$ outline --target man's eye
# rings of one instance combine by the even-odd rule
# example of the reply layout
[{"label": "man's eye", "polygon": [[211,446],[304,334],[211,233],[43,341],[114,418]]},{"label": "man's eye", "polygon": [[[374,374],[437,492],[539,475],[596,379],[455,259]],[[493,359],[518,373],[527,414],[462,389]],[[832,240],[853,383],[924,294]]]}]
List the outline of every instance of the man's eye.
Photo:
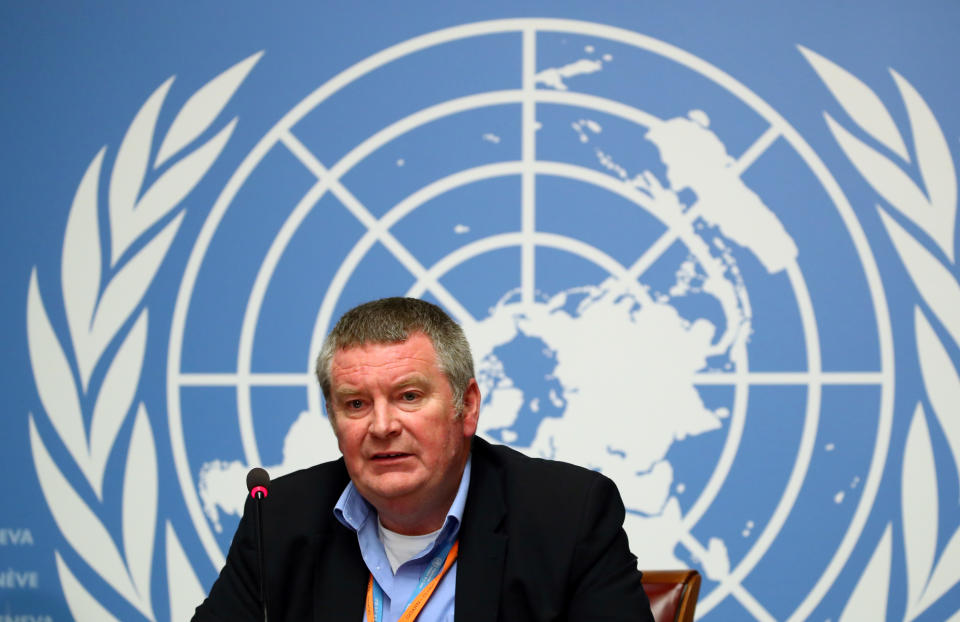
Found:
[{"label": "man's eye", "polygon": [[347,402],[348,408],[355,410],[360,409],[363,405],[362,400],[356,399]]},{"label": "man's eye", "polygon": [[404,392],[402,395],[402,399],[405,401],[411,402],[416,400],[418,396],[415,392],[409,391],[408,392]]}]

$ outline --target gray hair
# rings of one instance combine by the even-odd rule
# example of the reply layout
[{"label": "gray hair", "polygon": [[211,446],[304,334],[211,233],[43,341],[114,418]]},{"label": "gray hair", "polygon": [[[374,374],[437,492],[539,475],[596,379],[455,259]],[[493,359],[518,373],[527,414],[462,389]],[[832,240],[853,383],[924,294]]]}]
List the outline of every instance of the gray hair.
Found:
[{"label": "gray hair", "polygon": [[474,375],[473,360],[469,345],[462,328],[439,307],[426,301],[412,298],[392,297],[364,303],[346,312],[339,320],[326,338],[317,359],[316,372],[327,406],[328,416],[332,419],[330,404],[332,359],[337,351],[367,344],[390,344],[404,342],[413,334],[420,332],[430,339],[436,353],[438,366],[450,384],[457,413],[461,412],[465,390]]}]

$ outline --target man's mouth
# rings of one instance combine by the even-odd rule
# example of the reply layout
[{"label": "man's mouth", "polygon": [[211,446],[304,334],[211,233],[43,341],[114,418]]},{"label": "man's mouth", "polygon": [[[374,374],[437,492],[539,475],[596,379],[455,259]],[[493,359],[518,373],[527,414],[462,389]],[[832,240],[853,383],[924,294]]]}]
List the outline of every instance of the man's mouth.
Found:
[{"label": "man's mouth", "polygon": [[384,452],[375,454],[372,457],[373,460],[390,460],[402,458],[411,455],[407,453],[397,452]]}]

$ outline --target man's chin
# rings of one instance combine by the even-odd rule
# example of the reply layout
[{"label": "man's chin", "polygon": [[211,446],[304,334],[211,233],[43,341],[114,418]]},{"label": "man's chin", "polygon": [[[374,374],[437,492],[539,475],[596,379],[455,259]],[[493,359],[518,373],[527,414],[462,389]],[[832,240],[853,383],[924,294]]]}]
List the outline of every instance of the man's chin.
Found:
[{"label": "man's chin", "polygon": [[413,477],[407,473],[392,473],[377,477],[375,481],[368,482],[364,488],[369,492],[369,496],[386,501],[395,501],[403,499],[422,489],[424,483],[422,479]]}]

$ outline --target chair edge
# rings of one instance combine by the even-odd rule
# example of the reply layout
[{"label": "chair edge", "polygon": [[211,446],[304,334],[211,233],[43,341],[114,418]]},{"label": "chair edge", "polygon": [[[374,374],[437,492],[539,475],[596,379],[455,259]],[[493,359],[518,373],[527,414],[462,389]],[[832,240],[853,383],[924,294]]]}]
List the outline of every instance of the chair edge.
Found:
[{"label": "chair edge", "polygon": [[646,570],[642,571],[641,583],[678,583],[684,585],[676,617],[676,622],[693,622],[701,581],[700,573],[696,570],[690,569],[680,570]]}]

